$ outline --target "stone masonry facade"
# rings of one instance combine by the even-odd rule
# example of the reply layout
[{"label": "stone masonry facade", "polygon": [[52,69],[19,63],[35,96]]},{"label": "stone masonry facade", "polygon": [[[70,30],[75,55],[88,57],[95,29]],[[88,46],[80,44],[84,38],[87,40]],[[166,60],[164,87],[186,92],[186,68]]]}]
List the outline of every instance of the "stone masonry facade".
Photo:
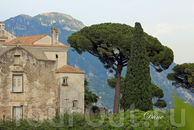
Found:
[{"label": "stone masonry facade", "polygon": [[[23,119],[29,118],[41,120],[51,118],[57,113],[72,112],[79,112],[84,113],[84,72],[71,66],[67,65],[67,52],[70,47],[69,47],[58,41],[58,33],[56,28],[52,27],[52,32],[52,36],[46,35],[40,35],[25,37],[14,38],[10,40],[7,39],[8,42],[1,41],[0,44],[0,117],[2,120]],[[5,37],[1,34],[0,39]]]}]

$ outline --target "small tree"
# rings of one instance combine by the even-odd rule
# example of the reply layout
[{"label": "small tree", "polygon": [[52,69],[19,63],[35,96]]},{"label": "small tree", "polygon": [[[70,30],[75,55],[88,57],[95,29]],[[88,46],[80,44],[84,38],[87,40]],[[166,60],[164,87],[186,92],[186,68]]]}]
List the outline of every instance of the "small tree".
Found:
[{"label": "small tree", "polygon": [[151,81],[149,63],[149,59],[147,55],[145,42],[143,34],[143,30],[140,23],[135,23],[135,26],[133,34],[133,40],[131,48],[131,59],[128,61],[127,70],[125,77],[123,89],[123,94],[120,102],[122,107],[124,110],[125,111],[130,108],[130,105],[134,103],[135,104],[135,108],[137,108],[144,111],[152,110],[153,109],[152,102],[152,98]]},{"label": "small tree", "polygon": [[85,77],[84,87],[85,87],[84,101],[84,106],[86,107],[91,103],[93,103],[97,102],[99,97],[95,94],[94,94],[90,91],[89,90],[88,85],[89,87],[89,83]]},{"label": "small tree", "polygon": [[158,98],[156,103],[153,103],[154,106],[161,108],[168,106],[167,105],[166,101],[160,99],[164,96],[163,90],[157,86],[152,83],[151,82],[151,87],[150,85],[152,92],[152,97]]}]

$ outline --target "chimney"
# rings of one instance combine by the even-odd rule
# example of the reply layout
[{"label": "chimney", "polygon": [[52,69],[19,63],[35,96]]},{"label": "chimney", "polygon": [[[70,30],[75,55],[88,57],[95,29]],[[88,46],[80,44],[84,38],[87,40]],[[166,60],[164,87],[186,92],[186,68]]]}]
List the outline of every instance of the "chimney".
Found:
[{"label": "chimney", "polygon": [[3,21],[0,23],[0,36],[4,36],[5,24]]},{"label": "chimney", "polygon": [[52,44],[53,45],[58,45],[58,32],[59,32],[57,28],[53,26],[51,29],[52,42],[51,40]]},{"label": "chimney", "polygon": [[22,43],[19,41],[17,41],[16,44],[17,47],[20,47]]}]

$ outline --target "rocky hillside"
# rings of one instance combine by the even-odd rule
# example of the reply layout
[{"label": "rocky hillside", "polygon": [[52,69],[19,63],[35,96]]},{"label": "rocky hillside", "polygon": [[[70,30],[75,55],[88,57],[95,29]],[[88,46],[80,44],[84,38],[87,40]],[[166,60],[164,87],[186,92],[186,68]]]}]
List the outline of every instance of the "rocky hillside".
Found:
[{"label": "rocky hillside", "polygon": [[[67,37],[71,35],[74,32],[79,30],[85,26],[81,21],[75,19],[69,15],[55,12],[49,13],[43,13],[33,17],[26,15],[20,15],[16,16],[4,21],[6,25],[4,28],[18,37],[24,36],[44,34],[51,34],[51,27],[54,26],[59,29],[59,40],[65,44],[68,45],[67,41]],[[85,71],[86,73],[86,77],[90,83],[90,89],[97,94],[100,98],[99,104],[108,108],[112,110],[113,106],[114,96],[114,90],[109,87],[106,82],[108,78],[113,78],[114,74],[108,72],[103,66],[101,62],[97,58],[93,56],[88,53],[83,53],[81,56],[74,52],[70,49],[68,52],[68,64],[75,67]],[[171,86],[171,82],[166,79],[166,75],[171,72],[171,69],[177,64],[173,63],[168,70],[158,73],[151,67],[150,72],[151,72],[152,82],[162,88],[164,92],[164,99],[168,104],[166,108],[172,107],[172,96],[170,91],[177,91],[177,89],[172,90],[173,86]],[[178,89],[179,94],[183,97],[186,101],[194,104],[194,99],[192,95],[183,89]],[[124,68],[122,74],[124,77],[127,68]]]},{"label": "rocky hillside", "polygon": [[65,37],[69,36],[71,33],[79,30],[84,27],[84,24],[80,21],[75,19],[69,15],[60,13],[52,12],[50,13],[43,13],[33,17],[26,15],[22,14],[15,17],[13,17],[5,21],[6,25],[5,28],[9,31],[17,36],[38,35],[36,34],[51,34],[51,29],[49,29],[53,26],[54,26],[60,29],[59,34],[61,35],[65,35]]}]

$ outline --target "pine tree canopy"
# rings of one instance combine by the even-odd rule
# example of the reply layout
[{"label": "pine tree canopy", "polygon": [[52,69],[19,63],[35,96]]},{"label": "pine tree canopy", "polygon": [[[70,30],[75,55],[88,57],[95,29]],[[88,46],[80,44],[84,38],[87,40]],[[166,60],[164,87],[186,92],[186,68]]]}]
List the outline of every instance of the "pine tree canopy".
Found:
[{"label": "pine tree canopy", "polygon": [[[79,31],[74,33],[70,36],[69,36],[67,41],[70,45],[77,53],[82,54],[82,52],[88,52],[94,56],[98,57],[101,62],[103,63],[104,67],[110,71],[111,72],[115,71],[116,84],[114,104],[114,113],[118,113],[119,109],[120,89],[120,84],[121,72],[124,66],[127,66],[127,63],[130,58],[132,40],[133,38],[133,32],[134,28],[125,24],[113,23],[101,23],[103,24],[98,24],[87,27],[85,27]],[[157,71],[161,71],[166,69],[170,66],[174,59],[173,52],[170,48],[167,47],[162,45],[158,40],[158,39],[151,36],[144,32],[144,36],[146,47],[148,57],[151,64]]]},{"label": "pine tree canopy", "polygon": [[[103,24],[98,24],[87,27],[85,27],[79,31],[74,33],[70,36],[68,38],[68,42],[72,48],[73,48],[80,54],[83,52],[88,52],[93,55],[99,58],[102,63],[108,68],[112,67],[112,69],[116,69],[117,63],[118,60],[122,60],[123,66],[124,66],[128,65],[126,64],[130,57],[130,50],[133,37],[133,30],[134,28],[130,26],[125,24],[113,23],[101,23]],[[144,32],[144,35],[147,53],[150,61],[158,70],[163,69],[161,70],[166,69],[170,66],[174,59],[173,52],[170,48],[164,46],[159,42],[157,38],[151,36]]]},{"label": "pine tree canopy", "polygon": [[185,63],[183,64],[178,65],[180,64],[178,64],[175,66],[174,67],[172,70],[173,70],[173,73],[169,73],[167,76],[168,79],[172,81],[173,81],[172,84],[173,85],[176,87],[183,87],[187,89],[194,94],[194,63]]}]

